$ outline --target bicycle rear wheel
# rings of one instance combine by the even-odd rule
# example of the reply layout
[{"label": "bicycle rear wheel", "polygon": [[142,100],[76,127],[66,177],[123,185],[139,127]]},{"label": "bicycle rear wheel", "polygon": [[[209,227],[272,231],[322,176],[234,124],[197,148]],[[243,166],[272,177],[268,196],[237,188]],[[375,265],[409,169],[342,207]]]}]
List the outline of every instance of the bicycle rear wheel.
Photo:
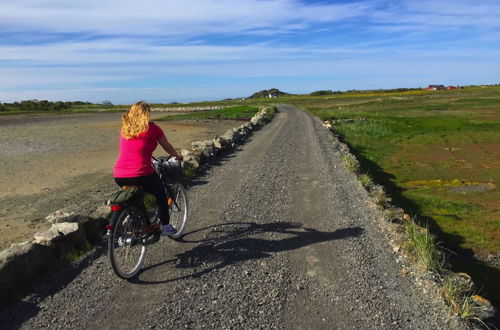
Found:
[{"label": "bicycle rear wheel", "polygon": [[146,246],[140,244],[141,232],[143,226],[141,212],[137,207],[132,206],[126,208],[120,212],[114,213],[111,220],[112,230],[108,243],[108,255],[112,268],[118,277],[125,279],[129,279],[136,275],[141,268],[145,258]]},{"label": "bicycle rear wheel", "polygon": [[186,191],[183,185],[179,183],[174,183],[171,188],[173,194],[173,198],[171,201],[169,198],[170,224],[172,225],[177,229],[177,233],[168,237],[175,239],[180,237],[184,232],[187,223],[188,217],[188,201]]}]

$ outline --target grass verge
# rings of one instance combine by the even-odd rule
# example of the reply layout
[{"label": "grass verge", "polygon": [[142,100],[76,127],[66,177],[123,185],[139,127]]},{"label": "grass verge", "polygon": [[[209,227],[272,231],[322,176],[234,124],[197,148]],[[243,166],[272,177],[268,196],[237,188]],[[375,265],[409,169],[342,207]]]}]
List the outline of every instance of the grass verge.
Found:
[{"label": "grass verge", "polygon": [[234,106],[215,110],[192,112],[175,115],[169,115],[162,117],[156,120],[162,121],[181,120],[249,120],[260,110],[258,107],[250,106]]}]

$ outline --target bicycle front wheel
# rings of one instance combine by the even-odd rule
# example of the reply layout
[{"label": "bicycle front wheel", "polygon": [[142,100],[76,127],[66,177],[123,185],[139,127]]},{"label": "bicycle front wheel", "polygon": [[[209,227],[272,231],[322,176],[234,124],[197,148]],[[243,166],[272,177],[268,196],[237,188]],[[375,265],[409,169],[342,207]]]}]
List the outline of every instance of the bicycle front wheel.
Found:
[{"label": "bicycle front wheel", "polygon": [[131,206],[119,212],[114,213],[111,220],[112,228],[112,232],[108,242],[108,255],[112,268],[118,277],[125,279],[129,279],[135,276],[141,268],[145,258],[146,246],[140,244],[140,238],[142,226],[142,219],[140,210],[136,207]]},{"label": "bicycle front wheel", "polygon": [[186,191],[183,185],[179,183],[174,183],[171,188],[173,194],[173,198],[169,200],[170,224],[174,226],[177,230],[177,234],[168,236],[174,239],[178,238],[183,234],[186,227],[188,216],[188,201]]}]

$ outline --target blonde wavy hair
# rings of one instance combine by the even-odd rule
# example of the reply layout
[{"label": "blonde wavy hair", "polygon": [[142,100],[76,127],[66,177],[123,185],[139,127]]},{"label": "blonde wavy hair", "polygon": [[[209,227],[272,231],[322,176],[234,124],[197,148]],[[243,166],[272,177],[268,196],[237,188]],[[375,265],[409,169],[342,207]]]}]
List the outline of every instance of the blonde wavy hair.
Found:
[{"label": "blonde wavy hair", "polygon": [[137,137],[142,133],[148,130],[149,126],[150,114],[150,106],[147,102],[141,101],[131,106],[131,109],[125,112],[122,117],[122,123],[121,134],[125,139],[129,139]]}]

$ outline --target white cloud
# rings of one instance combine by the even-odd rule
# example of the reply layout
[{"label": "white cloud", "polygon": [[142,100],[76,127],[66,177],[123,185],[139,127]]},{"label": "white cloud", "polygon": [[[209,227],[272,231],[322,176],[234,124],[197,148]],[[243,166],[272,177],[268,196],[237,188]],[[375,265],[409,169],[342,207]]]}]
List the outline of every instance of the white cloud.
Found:
[{"label": "white cloud", "polygon": [[406,0],[382,10],[375,11],[372,16],[373,22],[384,24],[393,25],[400,30],[413,31],[421,31],[426,30],[431,32],[443,28],[477,28],[484,29],[500,27],[500,3],[495,0],[463,0],[459,1],[453,0]]},{"label": "white cloud", "polygon": [[16,0],[0,2],[0,26],[6,31],[41,30],[53,33],[85,33],[103,35],[117,35],[121,34],[134,35],[160,35],[164,36],[181,35],[226,34],[262,32],[273,33],[281,31],[302,29],[310,24],[333,22],[360,15],[367,9],[368,4],[327,4],[313,5],[291,0],[277,0],[273,1],[251,0],[237,2],[230,0],[215,0],[179,1],[147,0],[143,1],[129,0],[85,0],[75,1],[55,0],[50,1]]},{"label": "white cloud", "polygon": [[[0,0],[0,76],[9,78],[0,80],[0,99],[30,98],[77,99],[99,101],[108,94],[118,98],[148,99],[155,93],[171,93],[178,96],[190,84],[201,94],[211,91],[224,97],[227,91],[241,91],[234,96],[246,95],[243,85],[260,86],[265,82],[281,82],[287,86],[296,86],[305,78],[323,82],[344,80],[346,88],[363,88],[379,79],[380,85],[393,81],[420,82],[425,79],[444,77],[474,77],[480,81],[491,81],[500,71],[495,59],[499,58],[500,3],[496,0],[469,1],[401,0],[391,5],[386,1],[359,1],[334,5],[326,1],[312,4],[297,0],[247,0],[238,2],[227,0],[174,1],[170,0],[84,0],[78,1],[56,0]],[[457,33],[474,31],[474,48],[467,44],[467,40],[448,38],[448,32]],[[380,79],[387,74],[392,80]],[[403,78],[395,78],[398,71]],[[315,39],[320,33],[324,39]],[[201,88],[203,84],[214,87]],[[183,84],[183,88],[172,87]]]}]

